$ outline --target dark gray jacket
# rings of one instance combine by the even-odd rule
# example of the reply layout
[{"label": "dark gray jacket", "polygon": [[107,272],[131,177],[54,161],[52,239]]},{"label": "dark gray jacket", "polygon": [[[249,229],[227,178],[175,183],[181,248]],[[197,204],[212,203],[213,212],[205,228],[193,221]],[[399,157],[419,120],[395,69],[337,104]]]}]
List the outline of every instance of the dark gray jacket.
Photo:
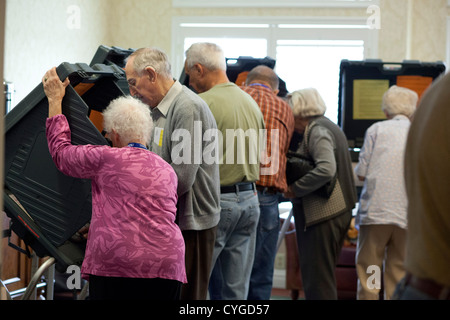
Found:
[{"label": "dark gray jacket", "polygon": [[[344,197],[346,205],[346,212],[350,211],[354,208],[357,201],[357,194],[355,184],[351,158],[349,151],[347,139],[345,135],[340,128],[326,117],[322,116],[313,120],[308,126],[306,130],[310,129],[307,147],[305,147],[307,141],[302,141],[299,145],[298,152],[307,156],[311,157],[315,164],[315,168],[293,184],[296,197],[301,198],[311,193],[324,185],[332,179],[337,169],[337,174]],[[314,121],[315,125],[311,125]]]}]

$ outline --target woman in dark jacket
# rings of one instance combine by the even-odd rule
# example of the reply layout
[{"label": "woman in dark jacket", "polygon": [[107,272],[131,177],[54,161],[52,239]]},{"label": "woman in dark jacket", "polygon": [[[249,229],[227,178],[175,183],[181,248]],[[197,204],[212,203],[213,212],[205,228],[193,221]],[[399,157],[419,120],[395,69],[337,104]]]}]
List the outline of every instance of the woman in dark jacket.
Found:
[{"label": "woman in dark jacket", "polygon": [[[352,216],[352,211],[357,200],[355,184],[351,161],[346,137],[339,127],[324,116],[326,109],[325,103],[316,89],[308,88],[293,92],[289,96],[289,102],[293,110],[295,121],[295,131],[303,135],[303,139],[298,145],[296,152],[310,159],[314,164],[314,168],[305,175],[289,185],[289,191],[285,196],[292,199],[295,220],[302,280],[306,299],[337,299],[335,268]],[[322,195],[319,190],[335,179],[336,182],[329,197]]]}]

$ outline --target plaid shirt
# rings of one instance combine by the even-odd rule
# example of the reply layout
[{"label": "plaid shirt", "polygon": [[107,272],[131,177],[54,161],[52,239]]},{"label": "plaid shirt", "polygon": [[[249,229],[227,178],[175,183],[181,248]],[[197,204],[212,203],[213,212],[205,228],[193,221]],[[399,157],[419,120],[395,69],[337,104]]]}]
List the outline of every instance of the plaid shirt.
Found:
[{"label": "plaid shirt", "polygon": [[[259,106],[263,115],[267,132],[267,148],[266,153],[270,160],[267,164],[261,163],[261,168],[279,168],[272,175],[260,175],[260,179],[255,183],[259,186],[275,188],[278,192],[286,192],[288,188],[286,180],[286,156],[293,133],[294,129],[294,117],[290,106],[281,98],[274,94],[272,90],[265,86],[260,84],[254,84],[240,88],[252,96]],[[279,137],[278,141],[272,141],[271,136],[271,130],[278,129]]]}]

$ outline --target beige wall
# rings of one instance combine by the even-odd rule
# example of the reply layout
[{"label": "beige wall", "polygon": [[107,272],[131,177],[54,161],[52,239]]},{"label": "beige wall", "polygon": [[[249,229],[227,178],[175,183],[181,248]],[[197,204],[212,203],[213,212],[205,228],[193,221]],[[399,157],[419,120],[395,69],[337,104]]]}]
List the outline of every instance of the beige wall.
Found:
[{"label": "beige wall", "polygon": [[446,57],[446,20],[448,13],[446,0],[381,0],[381,23],[379,47],[380,58],[384,60],[397,61],[408,59],[426,61],[445,61]]},{"label": "beige wall", "polygon": [[[172,16],[275,16],[286,17],[317,16],[362,17],[369,16],[365,8],[348,9],[338,8],[324,8],[320,9],[300,8],[172,8],[172,0],[7,0],[5,79],[14,82],[17,90],[16,97],[17,102],[36,86],[45,70],[64,61],[89,63],[99,44],[112,45],[127,48],[135,48],[152,45],[161,48],[172,56],[171,39]],[[385,61],[396,62],[408,59],[427,61],[446,60],[446,19],[449,12],[446,0],[380,0],[381,26],[379,33],[379,58]],[[71,16],[67,11],[70,5],[77,5],[81,11],[81,23],[79,29],[71,29],[66,25]]]},{"label": "beige wall", "polygon": [[439,59],[444,61],[446,56],[446,33],[447,35],[446,19],[448,15],[447,4],[447,0],[414,0],[412,8],[411,31],[411,55],[413,59],[433,61]]},{"label": "beige wall", "polygon": [[[53,66],[57,66],[62,62],[90,62],[99,44],[112,42],[109,34],[108,21],[110,7],[107,0],[7,0],[6,33],[5,48],[6,52],[5,61],[5,79],[14,83],[16,91],[16,102],[18,102],[30,92],[40,82],[45,71]],[[79,29],[76,20],[77,13],[71,10],[71,5],[75,5],[80,11]]]},{"label": "beige wall", "polygon": [[[202,8],[172,8],[171,1],[149,0],[144,1],[140,0],[112,0],[116,8],[113,21],[117,21],[117,27],[113,35],[114,44],[124,47],[139,47],[147,45],[157,45],[171,54],[171,20],[173,16],[255,16],[306,17],[314,16],[345,17],[365,17],[371,15],[366,12],[366,8],[346,9],[338,8],[322,9],[300,8]],[[427,61],[445,60],[446,54],[446,18],[448,13],[446,0],[380,0],[381,26],[379,38],[379,58],[384,60],[397,62],[406,59],[413,59]],[[136,26],[146,26],[141,28]]]},{"label": "beige wall", "polygon": [[[141,47],[147,45],[155,45],[165,50],[170,54],[172,53],[171,42],[171,31],[172,17],[193,16],[219,16],[242,17],[254,16],[259,17],[275,16],[286,17],[311,16],[366,16],[365,9],[321,9],[299,8],[282,8],[278,9],[274,8],[173,8],[170,0],[161,1],[159,0],[130,0],[126,1],[120,0],[112,0],[116,9],[114,19],[117,23],[118,28],[116,28],[113,37],[114,42],[117,46],[128,47]],[[134,26],[129,26],[131,20]],[[145,26],[143,29],[135,26]]]}]

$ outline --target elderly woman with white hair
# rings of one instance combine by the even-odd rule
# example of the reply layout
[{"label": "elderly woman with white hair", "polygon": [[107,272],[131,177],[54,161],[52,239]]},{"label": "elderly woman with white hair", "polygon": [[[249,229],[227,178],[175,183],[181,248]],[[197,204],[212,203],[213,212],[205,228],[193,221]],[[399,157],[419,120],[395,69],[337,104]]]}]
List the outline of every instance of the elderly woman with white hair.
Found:
[{"label": "elderly woman with white hair", "polygon": [[381,109],[385,112],[387,120],[377,122],[367,129],[363,146],[359,155],[359,162],[355,168],[355,172],[359,179],[364,182],[361,194],[359,207],[356,219],[356,224],[359,229],[356,258],[356,265],[358,277],[357,298],[363,300],[379,300],[380,286],[375,286],[373,281],[367,281],[374,271],[367,272],[369,266],[378,266],[381,273],[384,264],[384,300],[390,299],[395,289],[396,284],[401,280],[405,273],[404,265],[406,244],[407,216],[407,198],[404,180],[404,155],[410,124],[410,119],[415,111],[419,96],[412,90],[394,85],[389,88],[383,96]]},{"label": "elderly woman with white hair", "polygon": [[85,255],[81,270],[83,278],[88,279],[90,299],[149,299],[178,300],[182,283],[186,283],[185,260],[185,245],[180,229],[176,223],[177,187],[178,182],[176,174],[170,165],[161,158],[147,149],[150,135],[153,125],[148,106],[133,97],[121,97],[113,100],[103,112],[104,128],[114,146],[82,145],[72,145],[70,128],[66,118],[61,111],[61,103],[70,80],[60,81],[54,67],[43,76],[44,90],[49,102],[49,116],[46,122],[46,132],[49,150],[55,164],[60,171],[67,175],[92,180],[92,214]]},{"label": "elderly woman with white hair", "polygon": [[[314,164],[314,168],[300,178],[289,185],[289,192],[284,196],[292,198],[302,280],[306,299],[317,300],[332,300],[337,299],[337,291],[335,273],[335,268],[343,242],[352,218],[352,211],[357,199],[356,190],[350,155],[346,136],[338,126],[324,116],[326,110],[326,106],[318,91],[312,87],[292,92],[288,98],[293,111],[295,122],[295,131],[304,135],[297,148],[298,153],[310,159]],[[336,182],[329,197],[318,194],[318,190],[333,181],[335,176]]]}]

